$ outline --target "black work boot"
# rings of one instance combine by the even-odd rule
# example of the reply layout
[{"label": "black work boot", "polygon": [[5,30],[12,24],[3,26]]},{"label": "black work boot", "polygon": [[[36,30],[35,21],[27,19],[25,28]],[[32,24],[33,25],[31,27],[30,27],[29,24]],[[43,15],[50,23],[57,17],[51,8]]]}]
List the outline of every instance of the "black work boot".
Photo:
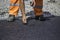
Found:
[{"label": "black work boot", "polygon": [[47,19],[42,15],[40,15],[39,20],[41,21],[45,21]]},{"label": "black work boot", "polygon": [[39,20],[39,17],[41,16],[35,16],[35,20]]},{"label": "black work boot", "polygon": [[47,19],[42,15],[38,16],[35,16],[35,20],[45,21]]},{"label": "black work boot", "polygon": [[9,15],[9,17],[7,19],[8,22],[13,22],[15,20],[15,16],[13,15]]}]

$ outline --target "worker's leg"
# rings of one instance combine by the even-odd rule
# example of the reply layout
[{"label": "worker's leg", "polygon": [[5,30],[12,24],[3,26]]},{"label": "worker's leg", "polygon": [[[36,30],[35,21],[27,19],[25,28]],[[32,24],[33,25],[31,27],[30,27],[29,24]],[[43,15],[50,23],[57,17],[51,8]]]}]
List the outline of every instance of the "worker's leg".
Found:
[{"label": "worker's leg", "polygon": [[34,8],[35,16],[39,16],[43,14],[43,13],[42,9],[36,8]]},{"label": "worker's leg", "polygon": [[10,0],[10,2],[9,13],[10,15],[14,15],[17,16],[19,8],[19,0]]},{"label": "worker's leg", "polygon": [[17,16],[19,8],[19,0],[10,0],[10,4],[9,11],[9,16],[8,21],[14,21],[15,20],[15,16]]},{"label": "worker's leg", "polygon": [[35,19],[40,20],[38,19],[42,20],[46,20],[45,19],[43,16],[43,9],[42,11],[43,5],[43,0],[35,0],[35,5],[34,9],[35,15]]},{"label": "worker's leg", "polygon": [[25,11],[25,7],[24,0],[20,0],[19,3],[22,5],[19,6],[21,10],[22,14],[22,21],[25,25],[27,22]]}]

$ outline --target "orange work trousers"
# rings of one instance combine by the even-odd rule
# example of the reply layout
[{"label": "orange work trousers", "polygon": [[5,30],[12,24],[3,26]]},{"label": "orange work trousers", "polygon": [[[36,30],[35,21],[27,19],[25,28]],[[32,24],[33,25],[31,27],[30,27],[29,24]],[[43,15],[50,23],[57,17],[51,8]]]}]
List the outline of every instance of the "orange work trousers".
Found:
[{"label": "orange work trousers", "polygon": [[13,15],[17,16],[19,9],[23,12],[21,13],[25,13],[24,1],[22,0],[10,0],[10,2],[9,13],[11,15]]},{"label": "orange work trousers", "polygon": [[43,0],[34,0],[35,2],[34,13],[35,11],[35,16],[39,16],[43,14],[42,7],[43,9]]}]

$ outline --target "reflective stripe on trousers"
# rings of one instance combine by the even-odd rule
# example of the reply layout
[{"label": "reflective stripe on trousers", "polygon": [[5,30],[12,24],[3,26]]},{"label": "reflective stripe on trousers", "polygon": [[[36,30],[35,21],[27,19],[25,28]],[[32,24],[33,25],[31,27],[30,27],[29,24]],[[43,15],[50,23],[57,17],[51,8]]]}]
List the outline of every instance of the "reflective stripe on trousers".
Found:
[{"label": "reflective stripe on trousers", "polygon": [[20,4],[10,4],[10,6],[20,6]]},{"label": "reflective stripe on trousers", "polygon": [[42,9],[44,7],[42,6],[37,6],[37,5],[33,8],[37,8]]}]

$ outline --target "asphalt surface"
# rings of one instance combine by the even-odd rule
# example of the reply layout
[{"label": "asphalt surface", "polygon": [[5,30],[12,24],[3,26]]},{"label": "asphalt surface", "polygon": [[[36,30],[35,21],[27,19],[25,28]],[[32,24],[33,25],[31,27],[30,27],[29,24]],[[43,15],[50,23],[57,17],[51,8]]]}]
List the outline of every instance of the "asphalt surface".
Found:
[{"label": "asphalt surface", "polygon": [[14,22],[0,21],[0,40],[60,40],[60,16],[55,16],[57,17],[52,17],[48,19],[50,20],[41,21],[33,19],[28,20],[28,24],[27,25],[23,25],[21,20],[19,19],[15,20]]}]

